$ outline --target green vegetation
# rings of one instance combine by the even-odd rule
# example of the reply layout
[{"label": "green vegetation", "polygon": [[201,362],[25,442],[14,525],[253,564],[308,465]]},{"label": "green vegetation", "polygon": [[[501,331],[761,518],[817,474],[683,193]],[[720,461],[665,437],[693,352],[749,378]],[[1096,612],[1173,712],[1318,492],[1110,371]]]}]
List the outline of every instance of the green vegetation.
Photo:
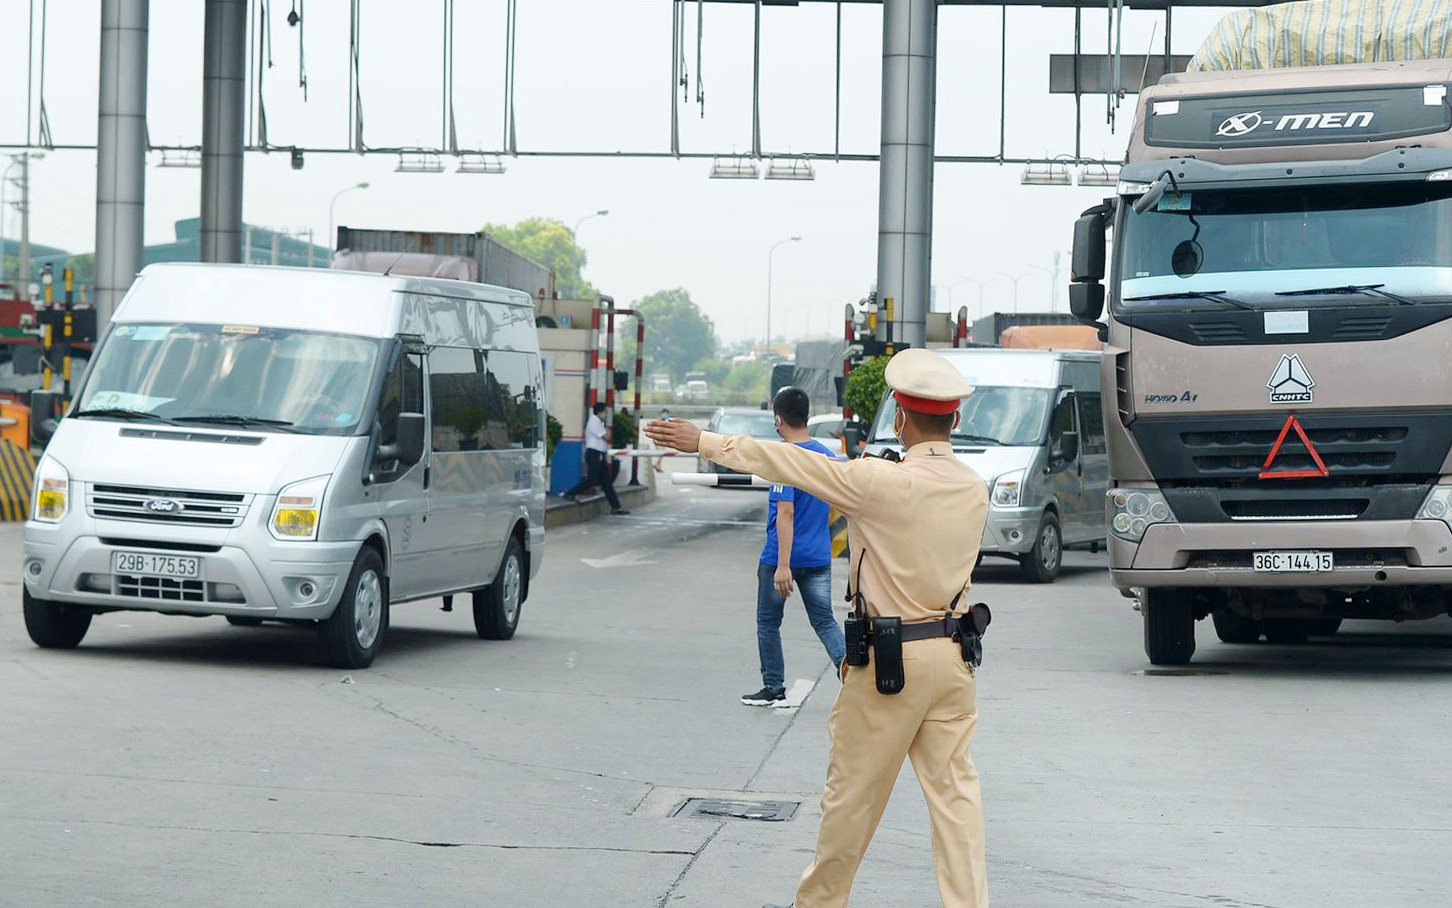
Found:
[{"label": "green vegetation", "polygon": [[[683,380],[685,373],[696,369],[701,362],[715,355],[717,343],[713,322],[701,312],[685,288],[676,288],[658,291],[632,303],[631,308],[642,314],[646,323],[645,337],[647,372],[667,372],[677,382]],[[620,342],[621,362],[630,363],[636,356],[633,331]],[[629,330],[634,326],[624,325],[622,329]],[[708,378],[714,386],[717,382]]]},{"label": "green vegetation", "polygon": [[563,426],[552,414],[546,414],[546,450],[547,460],[552,460],[553,453],[556,447],[562,439],[563,433]]},{"label": "green vegetation", "polygon": [[631,411],[627,410],[622,407],[614,413],[612,428],[612,443],[615,447],[624,448],[635,447],[637,438],[635,421]]},{"label": "green vegetation", "polygon": [[559,220],[535,217],[520,221],[512,227],[501,224],[487,224],[482,228],[484,232],[513,250],[553,270],[555,274],[556,289],[562,299],[591,299],[598,293],[597,289],[582,277],[582,271],[587,262],[586,252],[576,244],[572,230]]},{"label": "green vegetation", "polygon": [[844,399],[857,418],[870,425],[873,420],[886,388],[884,373],[889,357],[878,356],[867,360],[853,368],[844,390]]}]

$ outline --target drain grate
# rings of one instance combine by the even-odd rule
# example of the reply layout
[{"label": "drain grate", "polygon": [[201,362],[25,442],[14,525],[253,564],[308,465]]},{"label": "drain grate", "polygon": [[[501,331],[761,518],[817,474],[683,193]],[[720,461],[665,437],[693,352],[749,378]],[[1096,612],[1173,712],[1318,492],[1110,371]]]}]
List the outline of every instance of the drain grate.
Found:
[{"label": "drain grate", "polygon": [[801,802],[793,801],[763,800],[759,801],[707,798],[689,798],[674,811],[672,816],[720,819],[738,819],[777,822],[787,821],[793,818]]}]

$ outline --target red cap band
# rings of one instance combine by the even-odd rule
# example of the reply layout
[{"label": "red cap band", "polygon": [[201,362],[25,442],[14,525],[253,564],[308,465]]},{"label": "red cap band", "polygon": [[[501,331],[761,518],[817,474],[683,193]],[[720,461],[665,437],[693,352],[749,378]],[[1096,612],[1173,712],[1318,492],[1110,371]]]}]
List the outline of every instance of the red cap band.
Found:
[{"label": "red cap band", "polygon": [[894,390],[893,396],[897,403],[904,408],[923,413],[937,415],[943,415],[955,412],[959,409],[961,403],[960,399],[946,400],[936,400],[913,396]]}]

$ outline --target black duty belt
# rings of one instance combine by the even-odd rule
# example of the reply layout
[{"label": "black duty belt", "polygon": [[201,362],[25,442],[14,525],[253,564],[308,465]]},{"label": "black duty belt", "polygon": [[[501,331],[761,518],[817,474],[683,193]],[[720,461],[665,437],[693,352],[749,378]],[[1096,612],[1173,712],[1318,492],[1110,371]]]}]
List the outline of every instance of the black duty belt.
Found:
[{"label": "black duty belt", "polygon": [[958,622],[953,618],[947,617],[935,620],[901,625],[901,637],[904,643],[926,639],[933,639],[945,637],[950,638],[957,636],[959,632]]}]

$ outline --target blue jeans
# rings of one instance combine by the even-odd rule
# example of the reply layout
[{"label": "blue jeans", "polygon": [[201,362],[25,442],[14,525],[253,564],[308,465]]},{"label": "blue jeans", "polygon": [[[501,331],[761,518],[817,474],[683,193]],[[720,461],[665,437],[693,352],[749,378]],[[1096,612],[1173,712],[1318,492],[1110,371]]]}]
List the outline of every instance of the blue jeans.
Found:
[{"label": "blue jeans", "polygon": [[[758,573],[757,625],[759,655],[764,686],[775,691],[784,689],[784,658],[780,633],[785,601],[776,591],[774,580],[775,566],[759,562]],[[810,622],[835,666],[839,667],[845,655],[845,642],[842,630],[831,612],[831,566],[826,567],[792,569],[793,577]]]}]

